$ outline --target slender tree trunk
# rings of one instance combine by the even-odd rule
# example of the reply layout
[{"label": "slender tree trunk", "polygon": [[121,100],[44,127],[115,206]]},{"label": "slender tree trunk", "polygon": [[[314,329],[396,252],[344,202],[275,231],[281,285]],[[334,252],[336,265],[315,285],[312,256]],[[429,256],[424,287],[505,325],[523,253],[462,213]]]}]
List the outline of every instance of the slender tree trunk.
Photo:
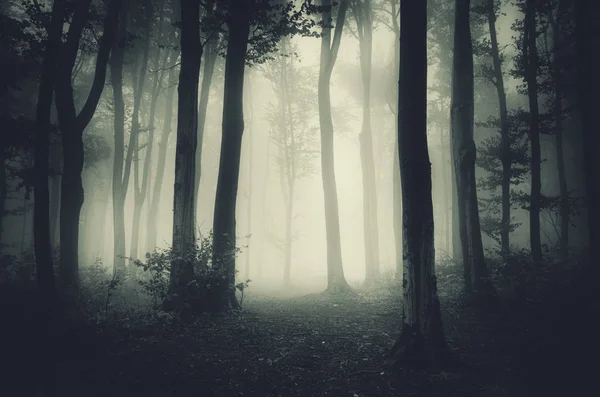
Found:
[{"label": "slender tree trunk", "polygon": [[527,0],[526,4],[525,25],[525,34],[524,47],[526,50],[526,79],[530,111],[530,132],[531,158],[531,180],[530,203],[530,239],[532,259],[536,261],[542,260],[541,234],[540,223],[541,201],[541,156],[539,122],[538,89],[537,77],[538,65],[538,58],[536,38],[537,29],[535,0]]},{"label": "slender tree trunk", "polygon": [[178,97],[177,141],[175,159],[175,176],[173,206],[173,231],[172,248],[176,257],[181,257],[172,262],[169,290],[171,294],[179,293],[193,278],[193,263],[181,258],[188,254],[195,244],[195,202],[194,198],[195,170],[195,157],[197,142],[198,89],[202,52],[200,37],[200,6],[198,2],[182,2],[180,6],[182,26],[181,33],[181,66],[179,78]]},{"label": "slender tree trunk", "polygon": [[373,154],[373,143],[371,127],[371,83],[372,41],[372,12],[370,0],[363,0],[354,4],[352,9],[357,23],[360,49],[361,78],[363,86],[363,121],[362,128],[359,138],[362,169],[363,197],[363,232],[365,248],[365,262],[366,268],[365,283],[373,283],[380,277],[379,246],[377,211],[377,199],[375,179],[375,170]]},{"label": "slender tree trunk", "polygon": [[283,276],[284,286],[289,287],[291,284],[292,251],[293,241],[292,230],[294,202],[293,198],[294,196],[294,181],[288,181],[288,199],[286,203],[285,226],[285,233],[284,256],[285,256],[284,263],[284,274]]},{"label": "slender tree trunk", "polygon": [[[114,113],[114,153],[112,183],[113,221],[114,271],[123,271],[125,268],[125,219],[124,208],[126,192],[123,173],[125,150],[124,146],[125,136],[125,107],[123,95],[123,76],[124,54],[126,44],[127,26],[127,12],[124,8],[120,13],[119,18],[118,33],[112,49],[110,62],[111,82],[113,91]],[[127,174],[127,181],[129,177]]]},{"label": "slender tree trunk", "polygon": [[[54,316],[56,294],[52,252],[52,245],[50,225],[49,158],[50,154],[51,116],[58,52],[60,48],[65,8],[63,0],[54,0],[51,13],[51,17],[47,30],[47,41],[42,64],[42,72],[38,92],[38,99],[36,110],[34,149],[34,247],[36,262],[36,269],[42,336],[40,345],[42,349],[38,363],[38,372],[42,381],[40,395],[55,396],[56,388],[52,326],[52,320]],[[3,215],[5,194],[5,188],[4,151],[1,147],[0,158],[1,176],[0,197],[2,204],[1,219]],[[0,241],[2,229],[0,222]]]},{"label": "slender tree trunk", "polygon": [[[141,215],[147,189],[150,162],[152,153],[153,139],[153,130],[148,131],[148,139],[145,152],[142,180],[140,182],[140,150],[139,145],[141,124],[139,120],[145,89],[145,82],[147,75],[151,34],[151,19],[153,15],[153,11],[151,6],[146,6],[146,17],[148,25],[144,27],[145,32],[139,76],[138,74],[137,65],[133,65],[134,104],[132,118],[132,125],[131,134],[134,138],[134,144],[136,153],[134,167],[134,209],[130,250],[130,260],[134,260],[138,259],[139,249],[139,242]],[[153,99],[151,106],[150,117],[153,118],[156,100],[154,90],[152,91]],[[160,54],[155,55],[158,58]]]},{"label": "slender tree trunk", "polygon": [[426,47],[427,25],[427,3],[408,0],[401,0],[401,36],[398,117],[398,131],[400,167],[402,185],[404,253],[403,280],[403,304],[402,327],[400,335],[393,347],[390,355],[393,363],[401,367],[432,368],[443,367],[448,363],[450,352],[445,341],[435,275],[434,228],[432,194],[431,165],[428,152],[426,127],[427,97],[427,52]]},{"label": "slender tree trunk", "polygon": [[[249,110],[248,135],[248,175],[249,173],[248,183],[247,220],[247,232],[250,237],[252,233],[252,195],[253,163],[254,140],[252,130],[253,132],[254,111],[252,99],[253,94],[250,77],[247,79],[248,85],[248,90],[249,94],[247,100],[245,101],[248,105]],[[250,279],[250,256],[252,247],[250,241],[247,248],[246,246],[245,267],[245,278],[246,280]]]},{"label": "slender tree trunk", "polygon": [[511,149],[509,129],[507,103],[502,68],[502,64],[496,31],[496,12],[494,0],[488,0],[488,22],[490,34],[491,50],[494,72],[494,83],[498,97],[500,122],[501,142],[501,153],[500,158],[502,166],[502,181],[501,185],[502,195],[502,204],[501,227],[500,235],[501,241],[501,252],[505,256],[510,252],[510,245],[509,236],[510,232],[511,210],[510,192],[511,180]]},{"label": "slender tree trunk", "polygon": [[[395,257],[396,261],[395,272],[395,279],[400,281],[402,277],[403,253],[402,230],[402,195],[399,156],[398,137],[397,99],[395,105],[396,110],[394,112],[396,116],[394,144],[393,183],[393,226],[395,246]],[[400,57],[400,30],[399,21],[397,17],[398,13],[399,0],[393,0],[391,10],[393,16],[392,20],[395,34],[395,43],[394,47],[395,51],[394,66],[396,81],[398,81],[399,75],[398,76]]]},{"label": "slender tree trunk", "polygon": [[331,8],[331,0],[322,0],[321,3],[324,8],[322,20],[324,24],[322,31],[319,79],[318,88],[319,117],[321,137],[321,167],[324,195],[327,253],[327,266],[328,282],[327,291],[344,291],[350,288],[345,279],[342,258],[337,191],[334,164],[334,132],[331,111],[330,84],[332,72],[337,56],[341,39],[342,31],[349,0],[340,0],[335,32],[332,39],[331,30],[332,17]]},{"label": "slender tree trunk", "polygon": [[[212,39],[205,44],[204,54],[205,54],[202,77],[200,96],[198,110],[198,129],[197,133],[198,139],[198,144],[196,152],[196,161],[195,190],[194,195],[197,206],[196,214],[198,215],[200,202],[199,192],[202,167],[201,161],[203,145],[204,131],[206,123],[206,118],[210,94],[210,90],[216,62],[218,55],[218,40]],[[209,1],[206,7],[208,15],[208,17],[212,17],[213,1]],[[196,223],[201,223],[197,219]]]},{"label": "slender tree trunk", "polygon": [[213,262],[222,267],[225,277],[218,291],[219,296],[215,297],[216,310],[220,311],[239,307],[233,286],[235,282],[236,212],[236,199],[238,188],[242,137],[244,129],[243,99],[245,63],[250,28],[249,23],[247,6],[242,5],[231,8],[228,24],[229,36],[226,59],[224,97],[221,151],[214,213],[213,232],[214,230]]},{"label": "slender tree trunk", "polygon": [[59,232],[60,196],[60,192],[62,172],[62,150],[60,141],[60,137],[56,136],[56,143],[51,140],[50,153],[51,182],[50,193],[50,223],[51,245],[53,248],[58,246]]},{"label": "slender tree trunk", "polygon": [[470,0],[456,0],[452,88],[451,119],[452,159],[453,159],[458,199],[458,208],[462,254],[464,270],[465,291],[469,294],[492,294],[493,290],[485,262],[480,228],[475,173],[476,148],[473,136],[474,120],[474,94],[473,53],[469,20]]},{"label": "slender tree trunk", "polygon": [[[165,101],[165,116],[163,129],[160,141],[158,145],[158,153],[157,168],[148,217],[147,238],[147,247],[149,251],[155,250],[157,246],[157,225],[158,215],[165,169],[167,152],[168,142],[172,129],[172,119],[173,113],[175,88],[173,87],[168,89]],[[174,76],[173,69],[171,69],[168,80],[171,82]],[[173,62],[173,57],[170,58]]]},{"label": "slender tree trunk", "polygon": [[600,147],[598,143],[598,130],[596,120],[596,113],[600,107],[598,96],[600,89],[600,77],[598,76],[596,58],[590,54],[595,54],[600,43],[600,37],[597,24],[600,19],[600,11],[594,2],[583,0],[577,0],[575,4],[576,10],[577,58],[578,72],[579,104],[581,111],[581,126],[583,138],[583,151],[585,175],[586,200],[588,215],[589,250],[591,255],[592,246],[600,240],[600,211],[599,207],[600,197],[600,158]]},{"label": "slender tree trunk", "polygon": [[[554,102],[553,111],[555,122],[556,155],[557,157],[557,173],[559,182],[560,196],[560,259],[564,261],[568,260],[569,256],[569,231],[570,225],[569,202],[569,194],[565,169],[563,129],[563,106],[562,104],[564,83],[559,63],[559,54],[561,43],[560,41],[561,33],[559,29],[560,24],[554,20],[553,11],[549,11],[549,19],[552,31],[552,42],[553,48],[552,71],[554,83]],[[561,1],[559,5],[558,14],[560,19],[561,12],[564,12],[565,2]]]}]

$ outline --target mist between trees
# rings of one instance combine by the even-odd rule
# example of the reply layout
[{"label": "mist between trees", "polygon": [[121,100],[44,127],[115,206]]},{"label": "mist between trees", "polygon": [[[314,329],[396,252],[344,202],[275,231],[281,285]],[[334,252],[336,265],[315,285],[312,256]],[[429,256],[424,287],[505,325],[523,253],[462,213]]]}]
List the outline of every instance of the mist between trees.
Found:
[{"label": "mist between trees", "polygon": [[[0,240],[5,282],[35,277],[43,296],[72,296],[93,271],[114,275],[112,281],[142,287],[154,307],[170,311],[189,306],[197,312],[238,310],[245,288],[258,291],[299,286],[345,294],[361,283],[373,287],[390,278],[403,281],[403,332],[392,352],[393,359],[417,361],[425,348],[436,365],[451,359],[443,334],[434,268],[460,264],[463,290],[469,295],[497,299],[490,263],[507,265],[515,256],[539,263],[580,257],[597,238],[598,163],[591,119],[597,82],[589,55],[598,44],[588,20],[588,2],[573,0],[431,0],[427,2],[390,0],[260,0],[244,1],[104,0],[6,1],[1,7],[1,76]],[[44,300],[50,311],[54,299]]]}]

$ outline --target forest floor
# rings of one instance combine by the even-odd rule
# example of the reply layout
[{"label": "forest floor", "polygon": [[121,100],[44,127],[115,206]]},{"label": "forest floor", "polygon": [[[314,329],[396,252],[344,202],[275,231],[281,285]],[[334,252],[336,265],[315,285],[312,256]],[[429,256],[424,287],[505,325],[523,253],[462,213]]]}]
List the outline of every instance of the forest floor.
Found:
[{"label": "forest floor", "polygon": [[[436,373],[421,373],[383,368],[382,363],[399,333],[401,306],[399,287],[392,283],[376,290],[362,290],[345,297],[289,290],[287,297],[272,298],[267,294],[252,293],[246,298],[241,313],[200,317],[190,324],[118,333],[79,330],[59,336],[56,371],[59,396],[351,396],[543,396],[588,394],[583,392],[593,384],[597,367],[598,318],[600,314],[599,297],[594,292],[596,279],[565,269],[552,279],[530,285],[526,297],[519,301],[509,294],[501,294],[501,301],[489,307],[465,303],[452,285],[452,277],[440,277],[440,293],[446,337],[451,348],[465,366]],[[27,320],[25,311],[4,312],[2,343],[4,352],[2,373],[16,385],[5,396],[33,396],[36,327],[20,328]]]}]

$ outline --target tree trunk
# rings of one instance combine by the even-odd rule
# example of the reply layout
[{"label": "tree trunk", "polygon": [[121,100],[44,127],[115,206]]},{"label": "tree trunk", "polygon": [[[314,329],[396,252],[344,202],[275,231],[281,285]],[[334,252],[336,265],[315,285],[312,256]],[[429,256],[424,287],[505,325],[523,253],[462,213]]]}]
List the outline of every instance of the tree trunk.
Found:
[{"label": "tree trunk", "polygon": [[[556,141],[557,171],[560,193],[560,250],[559,254],[561,260],[566,261],[569,257],[569,231],[570,225],[569,202],[569,195],[565,167],[564,155],[563,122],[563,89],[564,83],[559,62],[560,58],[558,52],[561,46],[561,39],[560,24],[555,21],[552,9],[549,12],[549,19],[552,31],[552,36],[553,56],[551,68],[554,82],[554,100],[553,113],[555,121],[555,137]],[[565,2],[559,2],[558,17],[564,12]]]},{"label": "tree trunk", "polygon": [[84,159],[83,133],[94,114],[104,87],[107,63],[115,31],[118,13],[121,5],[121,0],[112,0],[109,5],[107,15],[104,21],[104,33],[100,40],[93,83],[87,99],[81,111],[77,114],[73,96],[72,73],[79,47],[79,43],[83,30],[87,23],[91,0],[81,0],[76,6],[69,29],[59,64],[56,80],[56,102],[63,143],[63,175],[61,183],[60,238],[60,272],[61,280],[67,289],[77,285],[79,261],[78,255],[79,233],[79,217],[84,198],[83,192],[82,175]]},{"label": "tree trunk", "polygon": [[[403,253],[402,230],[402,195],[400,171],[398,139],[398,133],[397,101],[396,99],[395,108],[396,121],[395,123],[396,131],[394,139],[393,188],[393,227],[395,246],[395,257],[396,261],[395,272],[395,280],[401,280],[402,276]],[[396,81],[398,81],[399,75],[398,76],[400,57],[400,28],[398,19],[396,17],[399,10],[395,7],[400,3],[396,0],[391,3],[392,20],[395,34],[395,42],[394,49],[395,51],[394,66]]]},{"label": "tree trunk", "polygon": [[283,276],[284,286],[289,287],[291,284],[291,274],[292,252],[293,239],[292,232],[293,213],[294,203],[293,196],[294,198],[294,181],[288,181],[288,199],[286,203],[285,226],[284,260],[284,272]]},{"label": "tree trunk", "polygon": [[[133,74],[132,74],[134,90],[134,104],[132,118],[132,125],[131,134],[134,138],[135,155],[134,170],[134,209],[130,250],[130,260],[134,260],[138,259],[139,249],[139,240],[141,215],[147,189],[150,162],[151,158],[153,142],[153,131],[149,129],[144,162],[142,179],[140,184],[140,152],[139,143],[141,124],[139,120],[140,112],[144,95],[148,64],[151,34],[151,20],[153,13],[152,7],[147,5],[145,19],[149,25],[144,26],[145,34],[143,45],[142,56],[139,74],[138,73],[136,64],[133,65]],[[156,96],[154,90],[152,92],[152,102],[150,112],[150,117],[154,119],[154,114],[156,103]],[[158,58],[160,53],[155,56]]]},{"label": "tree trunk", "polygon": [[[202,167],[201,161],[203,145],[204,132],[207,112],[210,95],[210,90],[214,73],[215,65],[218,55],[218,43],[216,39],[210,39],[205,45],[204,53],[205,55],[199,103],[198,110],[198,129],[197,133],[198,139],[198,143],[196,153],[195,191],[194,195],[197,206],[196,214],[198,215],[200,202],[199,191]],[[212,13],[212,2],[205,6],[209,13],[208,18]],[[198,225],[200,220],[195,220]]]},{"label": "tree trunk", "polygon": [[538,65],[538,58],[536,38],[536,13],[535,0],[527,0],[526,4],[525,25],[525,38],[524,42],[526,66],[526,79],[530,112],[530,134],[531,156],[531,180],[530,203],[530,241],[532,258],[535,262],[542,260],[541,234],[540,223],[541,199],[541,156],[539,122],[538,89],[537,77]]},{"label": "tree trunk", "polygon": [[[148,217],[147,238],[147,250],[154,251],[157,246],[157,222],[165,168],[168,142],[172,129],[172,120],[173,112],[175,87],[168,88],[165,100],[165,116],[163,129],[160,141],[158,145],[158,151],[157,170],[155,178]],[[174,75],[174,69],[170,69],[168,80],[172,82]],[[172,62],[174,57],[171,57]]]},{"label": "tree trunk", "polygon": [[509,236],[510,232],[511,210],[510,192],[511,180],[511,148],[507,104],[502,68],[502,63],[497,39],[496,28],[496,12],[494,0],[488,0],[488,22],[490,34],[491,50],[494,72],[494,83],[498,97],[500,122],[501,142],[501,153],[500,158],[502,166],[502,181],[501,185],[502,203],[501,228],[500,234],[501,242],[501,252],[505,256],[510,252],[510,245]]},{"label": "tree trunk", "polygon": [[597,94],[600,90],[600,79],[597,72],[596,57],[590,55],[596,53],[600,42],[599,31],[596,25],[600,17],[600,12],[597,6],[592,2],[584,0],[576,0],[576,9],[577,53],[578,72],[579,104],[581,111],[581,126],[583,138],[583,151],[585,175],[586,200],[588,215],[589,250],[591,255],[592,245],[600,240],[600,210],[598,206],[600,199],[600,162],[597,126],[595,118],[600,105]]},{"label": "tree trunk", "polygon": [[[54,396],[56,392],[56,383],[52,327],[52,320],[54,316],[56,293],[52,251],[52,245],[50,225],[49,159],[50,153],[51,117],[58,51],[60,49],[65,9],[65,3],[61,0],[55,0],[52,6],[51,17],[47,30],[47,41],[43,59],[36,111],[34,146],[34,247],[36,262],[36,270],[41,326],[41,338],[40,345],[42,349],[38,362],[38,373],[42,382],[40,395]],[[2,203],[0,220],[3,216],[5,193],[4,148],[0,148],[0,160],[1,174],[0,199]],[[2,232],[0,221],[0,241]]]},{"label": "tree trunk", "polygon": [[331,12],[331,0],[322,0],[324,25],[322,30],[320,62],[318,89],[319,118],[321,137],[321,169],[324,195],[327,253],[327,265],[328,283],[327,290],[332,292],[349,290],[350,288],[345,278],[342,259],[337,191],[334,164],[334,132],[331,111],[330,83],[333,67],[337,58],[346,13],[349,1],[345,0],[340,1],[334,36],[331,37],[331,25],[332,21]]},{"label": "tree trunk", "polygon": [[235,282],[236,212],[236,199],[238,188],[242,135],[244,130],[243,103],[245,60],[248,45],[249,31],[249,22],[246,6],[241,5],[231,8],[228,22],[229,34],[227,49],[225,72],[221,151],[214,212],[213,231],[214,235],[213,248],[213,263],[221,267],[225,274],[224,279],[218,287],[218,295],[214,299],[215,309],[220,311],[239,307],[233,286]]},{"label": "tree trunk", "polygon": [[57,134],[55,143],[51,141],[50,152],[51,184],[50,191],[51,195],[50,200],[50,221],[51,245],[53,248],[58,247],[59,232],[60,196],[60,192],[62,172],[62,154],[61,139]]},{"label": "tree trunk", "polygon": [[432,193],[431,166],[428,152],[426,127],[427,101],[427,53],[426,46],[427,24],[427,2],[415,2],[411,0],[401,0],[401,37],[398,115],[398,132],[400,167],[402,186],[404,257],[403,276],[403,309],[401,333],[393,347],[390,356],[393,363],[402,367],[425,368],[437,368],[445,366],[449,361],[450,351],[446,344],[443,329],[435,275],[434,228]]},{"label": "tree trunk", "polygon": [[371,127],[371,88],[372,34],[373,25],[371,4],[370,0],[364,0],[355,3],[352,9],[356,20],[359,39],[361,72],[361,78],[363,86],[363,118],[362,129],[359,137],[362,172],[363,194],[363,232],[365,248],[365,283],[369,284],[374,282],[380,277],[379,244],[377,214],[377,198],[375,180],[375,170],[373,154],[373,143]]},{"label": "tree trunk", "polygon": [[[253,166],[254,162],[253,160],[254,142],[252,130],[253,130],[254,110],[252,98],[253,94],[251,84],[250,85],[251,79],[247,78],[248,86],[248,91],[250,94],[244,103],[248,104],[249,111],[248,134],[248,175],[249,173],[248,183],[247,220],[247,233],[250,237],[252,233],[252,186]],[[246,248],[245,265],[245,280],[250,279],[250,263],[251,243],[250,241]]]},{"label": "tree trunk", "polygon": [[114,113],[114,151],[112,185],[113,217],[113,221],[114,271],[123,271],[125,268],[125,220],[124,207],[126,192],[125,185],[129,179],[128,173],[125,180],[123,174],[125,150],[124,146],[125,134],[125,107],[123,95],[123,76],[124,54],[126,45],[127,27],[127,11],[124,9],[120,12],[117,37],[113,45],[110,62],[111,82],[113,91]]},{"label": "tree trunk", "polygon": [[181,33],[181,64],[178,88],[178,104],[177,137],[175,160],[175,176],[173,206],[173,226],[172,249],[175,257],[180,257],[172,262],[169,289],[169,294],[175,294],[182,291],[193,278],[193,262],[183,259],[188,255],[195,245],[195,202],[194,198],[195,170],[195,157],[197,142],[198,89],[202,50],[200,38],[200,6],[198,2],[182,2],[180,6],[182,26]]},{"label": "tree trunk", "polygon": [[490,282],[484,256],[480,227],[476,186],[475,170],[476,148],[473,136],[474,120],[474,94],[473,53],[469,20],[470,0],[456,0],[452,85],[451,120],[452,158],[453,159],[458,199],[457,205],[458,209],[462,254],[464,270],[465,291],[469,294],[493,294],[493,288]]}]

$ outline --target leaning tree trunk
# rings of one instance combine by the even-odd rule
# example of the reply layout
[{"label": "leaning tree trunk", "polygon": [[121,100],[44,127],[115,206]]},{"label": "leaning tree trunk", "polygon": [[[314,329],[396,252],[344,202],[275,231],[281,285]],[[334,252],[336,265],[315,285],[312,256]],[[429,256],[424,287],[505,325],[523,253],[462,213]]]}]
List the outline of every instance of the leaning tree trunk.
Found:
[{"label": "leaning tree trunk", "polygon": [[334,133],[331,109],[330,84],[333,67],[337,58],[346,13],[349,1],[345,0],[340,1],[334,35],[332,40],[331,33],[331,25],[332,21],[331,12],[331,0],[322,0],[323,12],[323,25],[321,43],[320,66],[318,88],[319,118],[321,137],[321,168],[324,196],[327,252],[327,268],[328,282],[327,291],[344,291],[350,288],[345,278],[342,259],[338,203],[334,164]]},{"label": "leaning tree trunk", "polygon": [[[197,130],[198,141],[196,153],[196,161],[195,190],[194,195],[197,205],[196,215],[199,213],[199,193],[201,174],[201,163],[203,143],[205,124],[206,126],[206,118],[210,94],[210,90],[215,69],[215,65],[218,55],[218,40],[212,37],[205,45],[204,53],[205,57],[202,74],[202,78],[201,87],[198,110],[198,132]],[[207,10],[208,18],[212,17],[214,1],[209,1],[205,8]]]},{"label": "leaning tree trunk", "polygon": [[214,214],[213,231],[214,235],[213,248],[213,263],[221,267],[224,273],[224,279],[219,285],[213,303],[217,311],[221,311],[239,307],[234,288],[235,280],[236,215],[236,199],[238,188],[242,137],[244,129],[243,106],[243,100],[245,60],[248,44],[250,26],[246,7],[241,5],[231,9],[228,22],[229,34],[226,58],[221,150]]},{"label": "leaning tree trunk", "polygon": [[489,278],[484,256],[479,217],[475,173],[476,148],[473,136],[474,120],[474,94],[473,53],[469,20],[470,0],[456,0],[452,85],[451,118],[452,160],[453,159],[458,199],[459,224],[464,272],[465,291],[469,294],[492,294],[493,290]]},{"label": "leaning tree trunk", "polygon": [[371,4],[370,0],[363,0],[353,5],[353,11],[356,20],[359,39],[360,53],[361,77],[363,88],[363,119],[362,128],[359,138],[362,170],[363,196],[363,232],[365,248],[365,262],[366,268],[365,283],[374,283],[380,276],[379,251],[379,244],[377,214],[377,199],[375,179],[375,170],[373,154],[373,141],[371,127],[371,90],[372,34],[373,25]]},{"label": "leaning tree trunk", "polygon": [[84,198],[82,179],[84,156],[83,133],[94,114],[104,87],[108,59],[117,23],[121,0],[112,0],[109,4],[106,17],[103,24],[104,32],[100,40],[92,86],[86,102],[78,114],[73,95],[72,74],[79,47],[79,43],[84,29],[87,24],[91,0],[80,0],[75,9],[61,56],[56,79],[56,102],[63,143],[63,175],[61,183],[60,238],[60,272],[61,280],[66,288],[72,288],[78,281],[78,273],[79,217]]},{"label": "leaning tree trunk", "polygon": [[531,253],[533,261],[540,261],[542,257],[540,217],[541,207],[541,155],[539,121],[538,90],[537,75],[538,67],[536,10],[535,4],[535,0],[527,0],[526,4],[525,25],[525,37],[523,45],[525,50],[526,70],[526,78],[528,96],[530,111],[530,124],[531,168],[530,215],[530,237]]},{"label": "leaning tree trunk", "polygon": [[404,263],[403,270],[403,310],[401,334],[392,349],[390,356],[392,362],[400,367],[438,368],[447,365],[450,354],[444,335],[435,276],[434,230],[431,169],[431,165],[428,152],[426,124],[427,104],[427,51],[426,47],[427,25],[427,3],[409,0],[401,0],[401,36],[398,114],[398,133],[403,212]]},{"label": "leaning tree trunk", "polygon": [[502,62],[499,49],[496,31],[496,14],[494,0],[488,0],[488,22],[490,34],[491,52],[493,64],[494,82],[498,97],[500,122],[501,142],[501,151],[500,158],[502,166],[502,180],[501,184],[502,204],[501,227],[500,235],[501,241],[501,251],[504,256],[508,255],[510,248],[510,239],[511,204],[510,197],[511,175],[511,147],[509,129],[507,103],[502,68]]},{"label": "leaning tree trunk", "polygon": [[195,206],[194,195],[195,173],[195,155],[197,143],[197,126],[198,88],[202,49],[200,38],[200,6],[198,2],[182,2],[180,6],[182,26],[181,33],[181,67],[179,76],[178,97],[177,137],[175,159],[175,176],[173,206],[173,226],[172,249],[176,259],[172,261],[169,288],[169,292],[172,296],[183,291],[185,287],[193,278],[193,262],[184,258],[193,250],[195,243],[195,218],[194,214]]}]

